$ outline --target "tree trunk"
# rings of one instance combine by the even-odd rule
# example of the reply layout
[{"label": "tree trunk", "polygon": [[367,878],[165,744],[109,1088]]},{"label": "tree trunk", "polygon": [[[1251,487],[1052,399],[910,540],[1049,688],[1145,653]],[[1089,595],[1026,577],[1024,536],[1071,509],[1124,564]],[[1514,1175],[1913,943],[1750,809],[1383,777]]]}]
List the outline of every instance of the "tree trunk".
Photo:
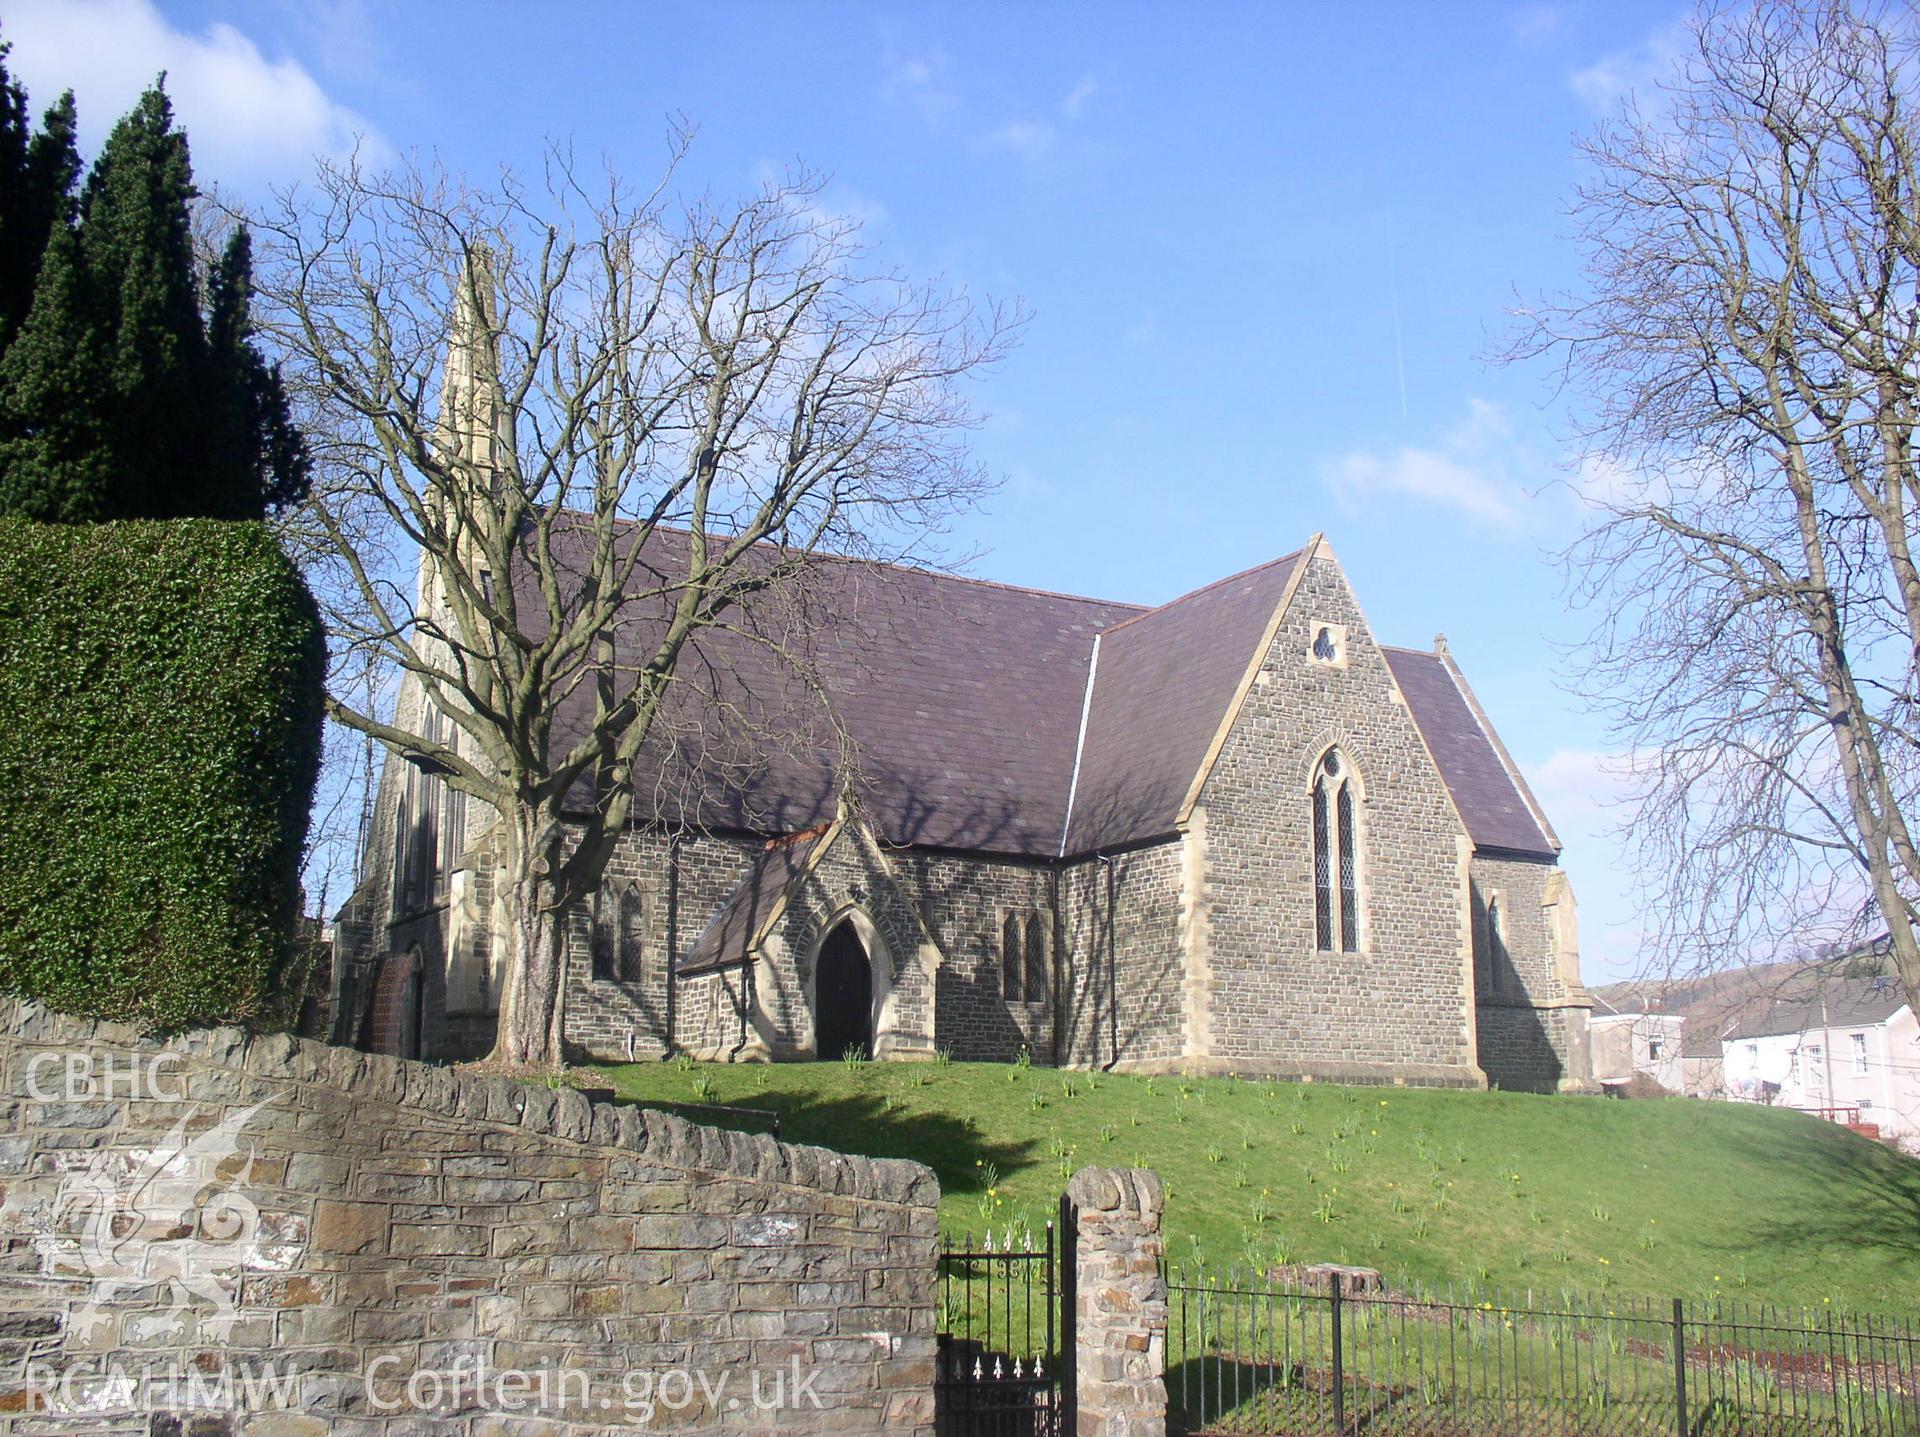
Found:
[{"label": "tree trunk", "polygon": [[565,929],[556,891],[527,857],[526,845],[515,845],[503,861],[500,876],[505,889],[509,931],[502,935],[507,948],[507,962],[492,1060],[519,1065],[554,1067],[564,1064],[564,995],[563,990]]}]

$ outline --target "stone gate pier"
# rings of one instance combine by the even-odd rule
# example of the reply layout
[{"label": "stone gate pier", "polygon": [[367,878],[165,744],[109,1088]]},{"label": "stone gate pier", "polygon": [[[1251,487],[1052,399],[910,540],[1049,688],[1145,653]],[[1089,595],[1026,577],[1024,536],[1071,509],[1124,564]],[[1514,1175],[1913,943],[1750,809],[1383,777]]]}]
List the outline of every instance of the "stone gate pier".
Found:
[{"label": "stone gate pier", "polygon": [[1074,1174],[1067,1193],[1075,1215],[1074,1379],[1076,1387],[1077,1437],[1166,1437],[1167,1396],[1164,1381],[1169,1301],[1162,1267],[1164,1188],[1152,1170],[1089,1168]]}]

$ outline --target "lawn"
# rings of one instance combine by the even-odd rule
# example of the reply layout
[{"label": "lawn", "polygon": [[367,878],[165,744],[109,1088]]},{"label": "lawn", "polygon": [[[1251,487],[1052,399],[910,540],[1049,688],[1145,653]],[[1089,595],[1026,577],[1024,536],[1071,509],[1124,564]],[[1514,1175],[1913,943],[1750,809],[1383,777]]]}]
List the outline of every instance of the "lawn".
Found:
[{"label": "lawn", "polygon": [[1397,1282],[1508,1293],[1582,1291],[1654,1296],[1706,1296],[1874,1311],[1920,1312],[1920,1164],[1829,1124],[1786,1111],[1675,1099],[1647,1101],[1206,1079],[1124,1077],[988,1064],[828,1063],[761,1066],[640,1064],[605,1069],[624,1099],[739,1104],[779,1110],[785,1139],[857,1153],[919,1159],[939,1174],[946,1229],[972,1235],[1045,1222],[1069,1173],[1086,1164],[1149,1166],[1169,1189],[1166,1224],[1170,1257],[1216,1265],[1339,1260],[1377,1267]]}]

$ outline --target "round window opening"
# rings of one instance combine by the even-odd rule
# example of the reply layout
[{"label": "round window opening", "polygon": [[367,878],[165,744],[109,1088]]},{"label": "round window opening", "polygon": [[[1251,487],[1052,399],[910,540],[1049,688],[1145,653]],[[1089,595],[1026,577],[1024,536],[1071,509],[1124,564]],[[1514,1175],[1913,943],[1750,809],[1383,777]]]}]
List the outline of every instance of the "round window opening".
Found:
[{"label": "round window opening", "polygon": [[1341,771],[1341,763],[1337,751],[1329,751],[1324,760],[1323,767],[1327,776],[1331,778],[1337,778]]}]

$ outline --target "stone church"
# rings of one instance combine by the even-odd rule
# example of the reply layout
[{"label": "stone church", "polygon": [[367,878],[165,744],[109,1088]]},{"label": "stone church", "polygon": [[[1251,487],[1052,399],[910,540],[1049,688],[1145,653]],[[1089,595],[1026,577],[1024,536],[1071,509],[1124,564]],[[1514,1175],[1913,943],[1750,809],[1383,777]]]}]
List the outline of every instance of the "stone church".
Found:
[{"label": "stone church", "polygon": [[[808,645],[837,722],[831,743],[784,703],[758,754],[656,755],[659,802],[623,834],[601,890],[571,920],[566,1032],[580,1055],[597,1059],[834,1060],[853,1048],[879,1059],[1011,1060],[1136,1072],[1224,1073],[1549,1091],[1587,1086],[1587,994],[1580,981],[1576,911],[1554,832],[1445,645],[1422,651],[1377,643],[1330,543],[1318,535],[1288,555],[1152,608],[846,559],[814,565]],[[487,1050],[498,1000],[488,819],[430,774],[390,757],[380,782],[358,889],[336,922],[335,1039],[412,1056],[459,1058]],[[743,650],[712,670],[750,697],[783,682]],[[415,690],[402,692],[400,721],[452,733]],[[670,575],[676,536],[656,531],[648,563]]]}]

